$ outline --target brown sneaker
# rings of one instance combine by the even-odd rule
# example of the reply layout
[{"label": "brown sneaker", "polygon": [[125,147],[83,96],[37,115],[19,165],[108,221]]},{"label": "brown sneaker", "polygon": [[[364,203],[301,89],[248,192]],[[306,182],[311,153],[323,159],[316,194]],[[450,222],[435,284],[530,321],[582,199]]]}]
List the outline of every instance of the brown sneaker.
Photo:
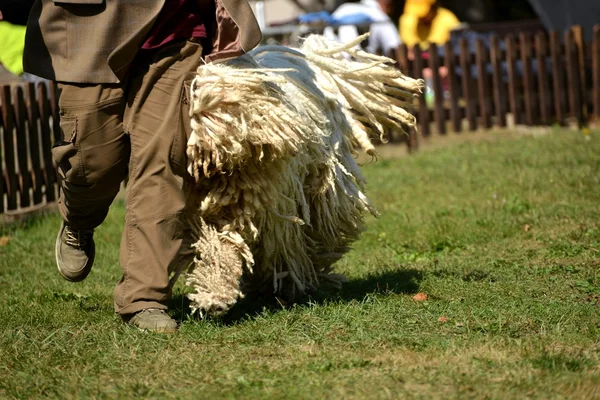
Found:
[{"label": "brown sneaker", "polygon": [[59,272],[66,280],[73,282],[78,282],[84,280],[90,272],[93,265],[95,254],[95,244],[93,238],[93,230],[86,230],[78,231],[66,226],[63,221],[56,242],[56,260]]},{"label": "brown sneaker", "polygon": [[177,322],[173,319],[163,310],[155,308],[150,308],[141,311],[135,314],[130,318],[125,318],[125,322],[129,325],[136,327],[142,330],[156,332],[168,333],[177,331],[178,327]]}]

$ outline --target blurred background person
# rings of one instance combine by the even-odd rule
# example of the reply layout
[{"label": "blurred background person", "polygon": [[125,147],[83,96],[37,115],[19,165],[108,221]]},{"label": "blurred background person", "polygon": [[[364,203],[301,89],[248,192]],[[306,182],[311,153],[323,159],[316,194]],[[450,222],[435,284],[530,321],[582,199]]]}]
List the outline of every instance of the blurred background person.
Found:
[{"label": "blurred background person", "polygon": [[451,31],[460,27],[461,24],[458,18],[449,10],[440,6],[436,0],[406,0],[404,11],[399,20],[399,31],[401,40],[410,48],[417,44],[423,49],[427,49],[430,43],[443,44],[449,40]]},{"label": "blurred background person", "polygon": [[31,8],[33,4],[33,0],[0,0],[0,84],[9,84],[20,83],[24,80],[32,82],[48,82],[44,79],[23,71],[23,64],[22,60],[24,51],[25,37],[27,19]]},{"label": "blurred background person", "polygon": [[2,44],[0,47],[0,64],[4,70],[2,73],[3,77],[8,76],[7,71],[11,73],[14,78],[23,74],[23,65],[22,60],[24,47],[26,26],[10,24],[9,22],[0,20],[0,40]]},{"label": "blurred background person", "polygon": [[[450,40],[452,30],[459,28],[461,24],[458,18],[449,10],[440,6],[437,0],[406,0],[403,14],[401,16],[399,22],[399,29],[401,40],[409,47],[409,58],[414,58],[413,49],[415,45],[419,45],[421,49],[427,50],[431,43],[442,45]],[[434,101],[434,94],[432,89],[433,83],[433,71],[429,68],[424,68],[422,73],[426,83],[425,99],[429,105]],[[438,69],[441,78],[444,92],[447,92],[447,78],[448,72],[447,67],[443,66]],[[428,53],[423,53],[422,58],[428,58]]]},{"label": "blurred background person", "polygon": [[331,40],[336,40],[342,43],[346,43],[353,40],[361,34],[369,32],[370,36],[366,41],[362,43],[362,48],[371,53],[375,53],[381,51],[387,55],[401,44],[400,38],[397,30],[390,17],[393,12],[394,0],[362,0],[358,1],[351,1],[341,4],[332,14],[333,20],[341,23],[348,22],[337,27],[326,27],[324,31],[324,35]]}]

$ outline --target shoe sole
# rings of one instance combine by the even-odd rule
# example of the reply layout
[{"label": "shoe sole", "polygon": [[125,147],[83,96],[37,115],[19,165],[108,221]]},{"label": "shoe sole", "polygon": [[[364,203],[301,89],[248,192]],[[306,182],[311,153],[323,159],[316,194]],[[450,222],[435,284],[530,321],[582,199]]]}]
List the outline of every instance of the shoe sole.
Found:
[{"label": "shoe sole", "polygon": [[179,328],[167,328],[157,329],[141,328],[136,326],[128,325],[131,327],[141,332],[148,333],[170,334],[177,333],[179,330]]},{"label": "shoe sole", "polygon": [[[123,322],[128,326],[142,332],[157,333],[173,333],[178,332],[179,328],[179,324],[174,320],[170,318],[169,326],[157,326],[157,323],[139,321],[138,316],[139,312],[132,315],[122,316]],[[166,325],[166,321],[164,321]]]}]

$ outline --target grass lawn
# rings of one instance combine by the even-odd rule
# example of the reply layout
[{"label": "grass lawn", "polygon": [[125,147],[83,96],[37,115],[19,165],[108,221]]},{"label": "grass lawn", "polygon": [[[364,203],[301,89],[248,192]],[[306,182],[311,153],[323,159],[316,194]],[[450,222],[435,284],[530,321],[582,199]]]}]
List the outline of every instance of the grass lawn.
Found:
[{"label": "grass lawn", "polygon": [[[173,302],[173,314],[183,319],[180,332],[172,335],[147,334],[124,326],[112,312],[112,287],[119,278],[118,248],[124,215],[123,204],[116,204],[96,234],[97,258],[93,272],[83,284],[71,284],[59,278],[52,251],[60,218],[51,215],[16,227],[0,228],[0,359],[0,398],[257,398],[383,398],[600,398],[600,131],[586,137],[576,132],[557,130],[542,136],[519,136],[491,133],[476,143],[457,143],[406,157],[385,160],[365,166],[371,196],[383,216],[368,221],[368,229],[350,253],[338,263],[338,269],[351,279],[340,292],[329,292],[287,309],[248,300],[222,319],[197,320],[188,316],[181,286]],[[429,295],[427,301],[414,301],[417,292]]]}]

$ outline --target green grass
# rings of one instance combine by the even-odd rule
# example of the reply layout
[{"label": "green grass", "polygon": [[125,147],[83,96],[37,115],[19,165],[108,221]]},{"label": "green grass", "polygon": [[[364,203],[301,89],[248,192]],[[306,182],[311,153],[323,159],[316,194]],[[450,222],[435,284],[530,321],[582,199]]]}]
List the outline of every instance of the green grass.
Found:
[{"label": "green grass", "polygon": [[[510,138],[491,133],[477,143],[461,143],[407,157],[383,160],[365,167],[371,195],[382,214],[381,219],[370,219],[363,237],[337,266],[351,281],[339,292],[329,292],[285,310],[255,301],[243,303],[224,319],[195,320],[187,315],[180,287],[173,302],[173,314],[183,319],[180,333],[172,335],[147,334],[125,327],[112,312],[112,287],[119,278],[118,247],[124,214],[121,203],[114,206],[106,222],[97,231],[97,263],[90,277],[81,285],[62,281],[54,267],[53,246],[59,219],[55,215],[0,230],[10,241],[0,251],[0,397],[9,398],[305,398],[600,398],[600,131],[586,138],[580,133],[557,130],[548,135]],[[418,292],[429,294],[429,300],[418,303],[411,298]]]}]

